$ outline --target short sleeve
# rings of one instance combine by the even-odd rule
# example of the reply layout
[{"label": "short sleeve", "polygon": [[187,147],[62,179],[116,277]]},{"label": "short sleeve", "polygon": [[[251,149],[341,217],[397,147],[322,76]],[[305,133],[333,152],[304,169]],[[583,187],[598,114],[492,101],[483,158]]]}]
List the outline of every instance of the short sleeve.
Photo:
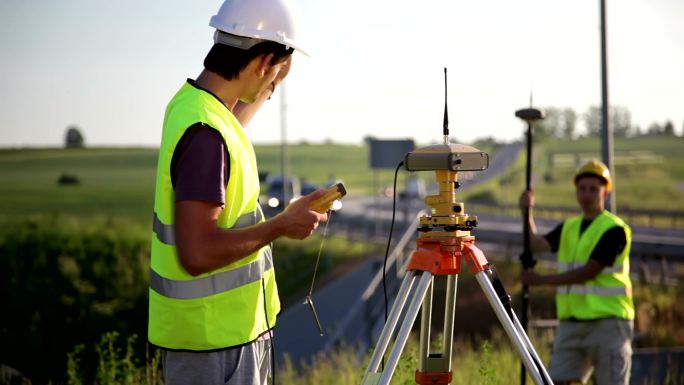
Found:
[{"label": "short sleeve", "polygon": [[615,262],[618,256],[624,249],[626,245],[626,236],[624,228],[620,226],[616,226],[611,228],[604,233],[590,255],[590,259],[596,260],[605,266],[612,266]]},{"label": "short sleeve", "polygon": [[551,247],[551,251],[555,253],[559,250],[561,235],[562,231],[563,223],[561,223],[554,228],[551,232],[547,233],[544,237]]},{"label": "short sleeve", "polygon": [[229,177],[230,159],[225,143],[219,132],[211,127],[203,124],[198,123],[187,129],[174,151],[171,164],[171,177],[176,201],[192,200],[218,203],[223,206],[225,202],[225,192]]}]

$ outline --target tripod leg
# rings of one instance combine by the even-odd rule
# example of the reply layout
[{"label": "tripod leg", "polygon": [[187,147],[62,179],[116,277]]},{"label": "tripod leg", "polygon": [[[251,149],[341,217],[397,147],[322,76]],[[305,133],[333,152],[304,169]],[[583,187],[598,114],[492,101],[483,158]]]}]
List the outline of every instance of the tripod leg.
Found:
[{"label": "tripod leg", "polygon": [[417,275],[415,271],[408,271],[405,275],[395,300],[379,338],[371,358],[367,371],[367,373],[372,372],[377,372],[383,357],[385,353],[408,296],[411,288]]},{"label": "tripod leg", "polygon": [[432,274],[428,272],[422,272],[420,279],[414,292],[413,297],[409,305],[398,333],[393,347],[384,370],[379,379],[378,385],[388,385],[395,370],[410,333],[412,327],[415,321],[423,300],[428,289],[432,282]]},{"label": "tripod leg", "polygon": [[427,370],[425,369],[427,358],[430,353],[430,339],[431,325],[432,305],[433,297],[434,277],[433,282],[429,286],[423,299],[423,303],[421,309],[420,345],[419,350],[419,369],[421,372]]},{"label": "tripod leg", "polygon": [[457,290],[457,285],[458,275],[450,275],[447,279],[447,287],[444,326],[443,353],[444,356],[448,355],[449,371],[451,371],[451,361],[452,356],[454,323],[455,313],[455,306]]},{"label": "tripod leg", "polygon": [[[487,271],[487,276],[492,284],[495,292],[518,333],[522,338],[528,350],[532,356],[536,364],[538,370],[547,382],[551,382],[550,376],[543,365],[541,360],[528,337],[525,327],[518,319],[512,307],[511,301],[511,297],[507,292],[497,274],[495,267],[489,264]],[[524,363],[522,363],[523,369],[521,372],[522,382],[526,381],[526,372],[524,369]]]},{"label": "tripod leg", "polygon": [[420,341],[420,358],[418,371],[416,373],[416,382],[419,384],[447,384],[451,382],[452,378],[452,372],[451,368],[453,339],[453,329],[455,306],[457,275],[448,275],[447,282],[443,334],[443,341],[441,353],[430,353],[430,338],[432,303],[432,287],[427,291],[421,311],[422,313]]},{"label": "tripod leg", "polygon": [[[536,362],[540,363],[542,362],[540,358],[532,344],[522,325],[516,316],[515,312],[511,312],[511,319],[519,333],[523,338],[528,350],[532,355]],[[540,371],[542,375],[547,381],[548,383],[552,383],[551,377],[543,365],[538,365]]]},{"label": "tripod leg", "polygon": [[538,356],[535,351],[534,356],[529,352],[534,351],[532,347],[527,345],[528,340],[523,330],[518,329],[509,316],[509,314],[504,307],[492,285],[489,275],[490,272],[488,268],[477,273],[476,278],[504,329],[515,347],[520,357],[531,376],[535,384],[539,385],[552,384],[551,380],[543,375],[547,373],[538,368],[543,367],[542,363],[534,359]]}]

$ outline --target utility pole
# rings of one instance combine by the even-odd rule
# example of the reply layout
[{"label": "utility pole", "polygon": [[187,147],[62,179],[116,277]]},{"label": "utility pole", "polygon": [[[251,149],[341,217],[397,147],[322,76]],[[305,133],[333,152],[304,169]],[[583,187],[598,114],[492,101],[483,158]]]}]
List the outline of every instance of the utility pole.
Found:
[{"label": "utility pole", "polygon": [[286,100],[286,92],[285,81],[283,80],[280,85],[280,117],[281,139],[281,173],[282,177],[283,199],[282,205],[283,209],[287,206],[291,198],[290,194],[290,190],[288,187],[288,181],[287,174],[288,170],[287,163],[287,115],[286,111],[287,107]]},{"label": "utility pole", "polygon": [[610,174],[613,179],[613,189],[605,203],[605,208],[613,213],[617,214],[616,197],[616,176],[614,168],[614,163],[613,128],[610,121],[609,108],[608,85],[607,50],[606,27],[606,0],[600,0],[601,47],[601,63],[602,85],[602,114],[601,144],[602,160],[610,171]]}]

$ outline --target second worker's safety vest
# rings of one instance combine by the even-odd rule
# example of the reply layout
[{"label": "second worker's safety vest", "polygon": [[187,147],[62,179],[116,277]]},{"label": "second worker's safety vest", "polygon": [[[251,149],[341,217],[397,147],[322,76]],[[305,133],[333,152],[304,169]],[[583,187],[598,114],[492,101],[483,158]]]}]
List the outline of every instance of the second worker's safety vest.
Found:
[{"label": "second worker's safety vest", "polygon": [[556,295],[557,317],[561,320],[572,318],[580,320],[589,320],[614,317],[625,319],[634,319],[635,312],[632,297],[632,287],[629,275],[629,257],[631,246],[631,229],[618,217],[608,211],[604,211],[591,222],[584,232],[580,236],[580,230],[583,217],[579,216],[568,219],[563,223],[558,254],[559,273],[579,268],[587,263],[594,249],[603,235],[611,228],[618,226],[624,229],[626,237],[626,244],[623,250],[617,257],[613,265],[604,268],[595,278],[580,284],[564,285],[558,286]]},{"label": "second worker's safety vest", "polygon": [[203,123],[217,130],[224,140],[230,159],[230,175],[226,191],[226,202],[217,222],[217,227],[227,229],[251,226],[265,220],[258,201],[260,187],[254,151],[239,122],[227,107],[211,94],[187,82],[172,99],[166,110],[157,170],[151,254],[148,339],[154,345],[168,349],[199,351],[215,350],[249,343],[274,326],[280,307],[273,267],[271,248],[267,246],[236,262],[214,271],[196,276],[190,275],[180,263],[175,240],[176,230],[174,224],[175,196],[171,180],[171,162],[175,148],[187,129],[197,123]]}]

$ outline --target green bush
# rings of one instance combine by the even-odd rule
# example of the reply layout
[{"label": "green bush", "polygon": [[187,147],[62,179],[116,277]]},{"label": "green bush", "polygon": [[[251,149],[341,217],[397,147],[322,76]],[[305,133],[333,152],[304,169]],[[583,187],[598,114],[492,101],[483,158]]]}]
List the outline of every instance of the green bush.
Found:
[{"label": "green bush", "polygon": [[[127,340],[125,352],[119,347],[119,334],[115,332],[109,332],[104,334],[95,348],[98,360],[95,377],[95,383],[99,385],[163,385],[163,379],[161,371],[161,353],[158,349],[151,357],[147,349],[143,366],[137,359],[138,355],[133,347],[137,339],[137,335],[130,336]],[[82,385],[84,381],[83,373],[80,366],[80,356],[84,345],[78,345],[68,354],[67,371],[67,385]]]},{"label": "green bush", "polygon": [[0,291],[3,295],[5,307],[0,322],[0,362],[15,368],[36,381],[61,380],[65,372],[68,352],[77,344],[84,344],[84,368],[93,368],[93,347],[103,333],[110,330],[117,330],[126,335],[146,335],[149,245],[149,232],[137,225],[126,221],[107,219],[77,220],[60,216],[42,216],[23,219],[0,221]]},{"label": "green bush", "polygon": [[[61,381],[75,363],[84,384],[97,380],[102,363],[96,359],[108,350],[97,351],[97,343],[104,334],[114,330],[124,336],[146,336],[148,304],[150,230],[145,226],[128,220],[99,218],[87,219],[55,215],[47,215],[20,219],[0,219],[0,288],[6,308],[0,321],[0,362],[16,369],[36,382]],[[304,242],[283,239],[276,242],[275,261],[281,295],[284,301],[308,287],[320,244],[320,237],[313,237]],[[323,252],[319,277],[353,258],[378,252],[379,248],[360,242],[350,242],[342,238],[328,237]],[[145,353],[145,338],[132,343],[131,348],[139,358]],[[110,340],[114,350],[125,348]],[[81,351],[73,349],[81,344]]]}]

